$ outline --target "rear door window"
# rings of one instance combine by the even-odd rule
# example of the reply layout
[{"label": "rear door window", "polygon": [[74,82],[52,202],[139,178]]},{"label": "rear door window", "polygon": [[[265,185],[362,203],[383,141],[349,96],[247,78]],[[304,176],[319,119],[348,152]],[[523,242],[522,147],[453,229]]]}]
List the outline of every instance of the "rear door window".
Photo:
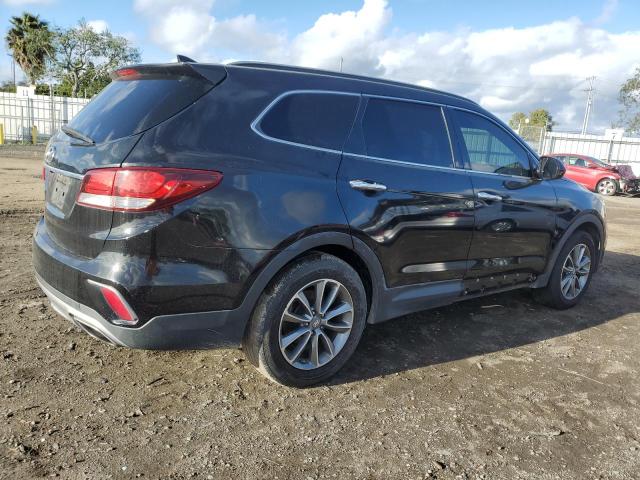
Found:
[{"label": "rear door window", "polygon": [[471,169],[475,171],[527,177],[531,175],[531,170],[528,153],[517,141],[502,128],[485,118],[472,113],[453,109],[452,114],[458,127],[458,133],[462,140],[462,145]]},{"label": "rear door window", "polygon": [[340,151],[348,135],[354,120],[359,100],[359,95],[332,93],[297,92],[286,95],[267,111],[258,126],[263,133],[270,137],[292,143]]},{"label": "rear door window", "polygon": [[389,159],[434,166],[449,167],[453,166],[450,144],[442,112],[440,107],[406,101],[371,98],[368,102],[362,122],[362,130],[366,154],[375,157]]}]

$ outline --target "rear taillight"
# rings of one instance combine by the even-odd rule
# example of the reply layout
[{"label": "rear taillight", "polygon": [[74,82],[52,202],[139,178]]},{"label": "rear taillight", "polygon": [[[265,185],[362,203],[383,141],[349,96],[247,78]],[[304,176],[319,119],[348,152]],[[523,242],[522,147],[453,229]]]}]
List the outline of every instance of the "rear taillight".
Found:
[{"label": "rear taillight", "polygon": [[131,167],[127,168],[109,168],[90,170],[85,174],[80,192],[77,199],[78,204],[88,207],[118,211],[146,211],[155,210],[166,207],[195,196],[217,186],[223,178],[222,173],[213,171],[166,168]]}]

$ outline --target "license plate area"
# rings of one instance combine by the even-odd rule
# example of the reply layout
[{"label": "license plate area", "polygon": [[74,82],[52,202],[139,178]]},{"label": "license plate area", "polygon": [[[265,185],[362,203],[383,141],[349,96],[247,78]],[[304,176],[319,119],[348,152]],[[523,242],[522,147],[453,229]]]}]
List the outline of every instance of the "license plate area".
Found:
[{"label": "license plate area", "polygon": [[67,200],[72,180],[71,178],[60,174],[56,174],[56,178],[54,179],[52,187],[51,192],[50,202],[60,210],[64,210],[65,203]]}]

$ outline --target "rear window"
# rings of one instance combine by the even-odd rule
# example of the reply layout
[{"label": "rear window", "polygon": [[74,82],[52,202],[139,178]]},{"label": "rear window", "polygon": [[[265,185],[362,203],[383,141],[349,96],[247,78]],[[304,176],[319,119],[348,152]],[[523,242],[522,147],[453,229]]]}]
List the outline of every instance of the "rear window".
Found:
[{"label": "rear window", "polygon": [[172,76],[156,77],[113,81],[72,119],[68,126],[95,140],[96,144],[139,133],[152,127],[172,116],[196,100],[214,86],[203,79],[191,76]]},{"label": "rear window", "polygon": [[261,121],[259,126],[263,133],[274,138],[299,144],[335,150],[341,150],[351,128],[355,115],[359,99],[357,95],[336,94],[328,93],[294,93],[284,97],[265,114]]},{"label": "rear window", "polygon": [[448,135],[440,107],[416,103],[372,98],[368,102],[365,114],[362,123],[362,129],[367,155],[383,158],[435,166],[452,167],[452,155]]}]

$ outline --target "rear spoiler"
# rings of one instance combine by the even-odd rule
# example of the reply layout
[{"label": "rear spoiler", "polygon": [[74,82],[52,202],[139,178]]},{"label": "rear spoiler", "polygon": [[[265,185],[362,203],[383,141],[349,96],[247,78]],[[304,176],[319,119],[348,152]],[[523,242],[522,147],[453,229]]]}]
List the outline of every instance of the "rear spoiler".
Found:
[{"label": "rear spoiler", "polygon": [[227,73],[226,69],[223,65],[215,64],[201,64],[193,62],[179,62],[181,63],[159,64],[138,64],[128,66],[112,71],[110,76],[113,81],[125,81],[147,79],[165,79],[173,77],[190,77],[211,83],[213,87],[226,79]]}]

